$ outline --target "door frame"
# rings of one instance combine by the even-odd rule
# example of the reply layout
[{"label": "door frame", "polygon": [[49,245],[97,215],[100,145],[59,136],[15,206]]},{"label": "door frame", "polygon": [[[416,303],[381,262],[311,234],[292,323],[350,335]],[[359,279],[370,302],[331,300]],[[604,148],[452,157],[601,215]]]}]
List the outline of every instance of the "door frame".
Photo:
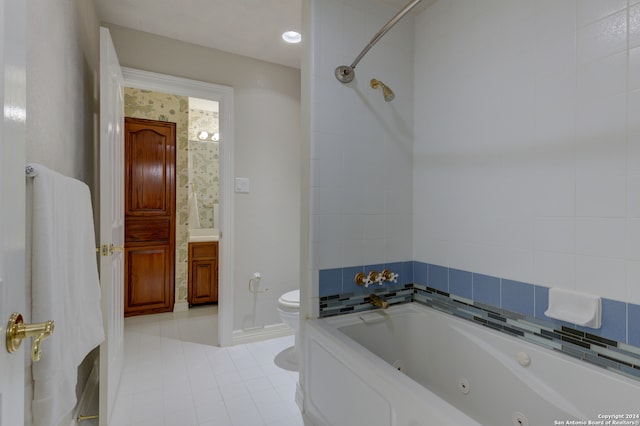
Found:
[{"label": "door frame", "polygon": [[234,217],[234,200],[233,191],[234,163],[233,88],[226,86],[130,68],[122,67],[125,87],[135,88],[182,96],[186,96],[219,102],[219,112],[220,144],[220,214],[219,269],[218,330],[218,342],[220,346],[228,346],[232,344],[233,319],[234,248],[233,243]]}]

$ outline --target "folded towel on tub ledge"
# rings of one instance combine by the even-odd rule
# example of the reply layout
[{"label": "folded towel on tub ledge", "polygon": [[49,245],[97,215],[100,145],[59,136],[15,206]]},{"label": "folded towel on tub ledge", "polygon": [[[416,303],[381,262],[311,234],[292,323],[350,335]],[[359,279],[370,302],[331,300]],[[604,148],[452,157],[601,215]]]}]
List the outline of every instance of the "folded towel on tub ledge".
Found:
[{"label": "folded towel on tub ledge", "polygon": [[100,288],[97,266],[95,236],[90,191],[86,184],[53,171],[40,164],[27,164],[27,176],[34,178],[31,187],[32,204],[31,281],[31,309],[33,322],[40,322],[52,319],[55,323],[54,333],[41,344],[42,356],[40,361],[32,364],[33,386],[32,411],[34,426],[45,426],[56,425],[72,411],[76,404],[77,368],[89,352],[105,339],[100,304]]}]

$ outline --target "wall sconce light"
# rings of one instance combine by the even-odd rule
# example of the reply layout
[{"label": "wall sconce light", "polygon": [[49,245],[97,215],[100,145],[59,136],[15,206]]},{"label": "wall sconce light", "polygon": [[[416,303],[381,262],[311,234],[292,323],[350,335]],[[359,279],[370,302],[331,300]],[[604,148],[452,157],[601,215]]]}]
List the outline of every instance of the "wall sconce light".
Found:
[{"label": "wall sconce light", "polygon": [[200,131],[198,134],[198,139],[202,141],[210,140],[216,142],[220,140],[220,136],[218,132],[212,133],[210,133],[206,131]]}]

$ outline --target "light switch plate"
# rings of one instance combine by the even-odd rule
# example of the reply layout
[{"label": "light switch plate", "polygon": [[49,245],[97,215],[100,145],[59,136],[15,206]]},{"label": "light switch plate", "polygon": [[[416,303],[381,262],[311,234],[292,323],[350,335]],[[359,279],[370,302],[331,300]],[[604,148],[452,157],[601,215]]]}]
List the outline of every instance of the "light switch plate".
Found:
[{"label": "light switch plate", "polygon": [[241,178],[237,177],[236,179],[235,177],[235,192],[238,193],[249,193],[249,178]]}]

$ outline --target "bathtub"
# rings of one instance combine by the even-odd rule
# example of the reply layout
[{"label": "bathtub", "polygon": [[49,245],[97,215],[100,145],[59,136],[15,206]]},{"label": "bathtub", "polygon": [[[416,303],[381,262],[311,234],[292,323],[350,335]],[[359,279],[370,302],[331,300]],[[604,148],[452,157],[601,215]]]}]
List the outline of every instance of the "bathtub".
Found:
[{"label": "bathtub", "polygon": [[304,344],[305,354],[304,407],[306,416],[315,426],[372,425],[455,425],[524,426],[528,425],[613,424],[640,425],[640,382],[587,363],[416,303],[410,303],[380,310],[306,321]]}]

